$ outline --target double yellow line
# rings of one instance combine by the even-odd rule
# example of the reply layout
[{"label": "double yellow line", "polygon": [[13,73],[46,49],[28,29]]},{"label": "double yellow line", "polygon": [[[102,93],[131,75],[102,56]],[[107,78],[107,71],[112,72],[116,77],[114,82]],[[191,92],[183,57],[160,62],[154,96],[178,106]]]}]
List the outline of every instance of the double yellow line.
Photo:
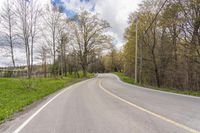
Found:
[{"label": "double yellow line", "polygon": [[200,131],[193,129],[185,125],[179,123],[163,116],[148,110],[135,104],[124,99],[120,97],[109,91],[102,86],[102,80],[99,80],[99,87],[105,92],[111,96],[121,101],[126,103],[127,104],[140,110],[153,116],[165,121],[174,125],[191,133],[200,133]]}]

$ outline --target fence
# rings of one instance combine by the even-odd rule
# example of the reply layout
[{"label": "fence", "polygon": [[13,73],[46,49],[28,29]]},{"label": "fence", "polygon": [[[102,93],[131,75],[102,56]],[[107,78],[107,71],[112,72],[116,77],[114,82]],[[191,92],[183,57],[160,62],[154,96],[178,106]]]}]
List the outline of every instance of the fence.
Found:
[{"label": "fence", "polygon": [[[5,70],[0,70],[0,77],[3,78],[8,78],[13,77],[11,78],[23,77],[27,77],[27,71],[17,70],[9,70],[3,69]],[[44,73],[46,72],[34,72],[30,75],[33,77],[45,77],[46,74],[46,77],[50,77],[51,75],[51,73],[49,72]]]}]

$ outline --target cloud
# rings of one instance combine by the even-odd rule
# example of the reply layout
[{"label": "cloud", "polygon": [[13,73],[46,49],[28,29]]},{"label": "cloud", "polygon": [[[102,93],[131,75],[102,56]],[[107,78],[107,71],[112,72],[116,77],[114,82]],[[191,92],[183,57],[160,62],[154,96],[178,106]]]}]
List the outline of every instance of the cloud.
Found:
[{"label": "cloud", "polygon": [[93,10],[95,5],[94,1],[92,0],[63,0],[65,3],[66,8],[70,9],[71,10],[77,11],[81,9],[79,8],[83,8],[87,10]]},{"label": "cloud", "polygon": [[[9,54],[8,50],[2,49],[0,47],[0,65],[1,67],[12,66],[12,62],[11,57]],[[20,65],[24,65],[26,64],[25,51],[23,49],[17,48],[14,50],[14,53],[16,53],[15,56],[15,62],[17,66]]]},{"label": "cloud", "polygon": [[137,8],[140,1],[141,3],[141,0],[105,0],[96,0],[96,12],[100,13],[102,17],[103,18],[108,21],[111,25],[112,29],[111,30],[115,36],[117,40],[117,47],[121,47],[122,46],[124,42],[123,37],[124,32],[126,27],[128,27],[128,18],[130,13],[135,11]]},{"label": "cloud", "polygon": [[[138,4],[143,0],[43,0],[41,1],[43,5],[50,2],[51,1],[52,4],[59,6],[64,9],[64,12],[69,16],[67,17],[72,17],[76,15],[76,11],[77,12],[82,8],[83,8],[89,11],[95,12],[100,14],[100,18],[101,17],[109,22],[112,28],[109,32],[116,40],[116,45],[117,47],[121,47],[124,43],[123,35],[124,35],[125,28],[129,27],[128,26],[128,20],[130,13],[134,12],[138,7]],[[3,2],[0,2],[0,6],[1,8],[1,3]],[[2,0],[0,1],[4,1],[6,0]]]},{"label": "cloud", "polygon": [[109,22],[112,28],[111,31],[109,31],[112,36],[116,38],[116,43],[117,47],[121,47],[124,43],[123,35],[124,35],[125,28],[128,27],[128,18],[130,13],[135,11],[137,9],[138,5],[142,0],[98,0],[51,0],[53,1],[60,5],[64,4],[67,11],[68,16],[73,16],[69,13],[76,12],[82,8],[95,12],[100,14],[100,18],[101,17]]}]

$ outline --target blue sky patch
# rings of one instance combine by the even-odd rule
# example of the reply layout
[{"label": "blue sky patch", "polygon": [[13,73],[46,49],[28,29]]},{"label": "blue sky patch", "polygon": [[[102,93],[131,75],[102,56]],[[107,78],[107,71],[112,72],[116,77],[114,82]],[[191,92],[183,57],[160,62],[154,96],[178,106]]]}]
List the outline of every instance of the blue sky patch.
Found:
[{"label": "blue sky patch", "polygon": [[80,0],[80,2],[90,2],[90,0]]},{"label": "blue sky patch", "polygon": [[[51,0],[52,5],[58,7],[60,12],[65,13],[68,17],[72,18],[72,17],[76,16],[76,9],[71,9],[67,8],[66,3],[70,4],[71,2],[71,0]],[[91,8],[90,9],[86,9],[93,12],[95,11],[95,6],[96,6],[94,2],[91,2],[91,0],[80,0],[80,3],[83,3],[83,5],[88,3],[91,4]],[[76,7],[79,8],[81,7]]]}]

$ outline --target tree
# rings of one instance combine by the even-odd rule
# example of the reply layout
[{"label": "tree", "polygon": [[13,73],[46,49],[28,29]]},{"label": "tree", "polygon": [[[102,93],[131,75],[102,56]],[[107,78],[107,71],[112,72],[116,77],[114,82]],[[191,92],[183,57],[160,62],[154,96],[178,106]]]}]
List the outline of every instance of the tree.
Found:
[{"label": "tree", "polygon": [[68,29],[67,31],[67,25],[65,20],[63,20],[63,24],[60,24],[58,35],[58,45],[57,50],[58,54],[59,58],[58,56],[59,64],[60,72],[61,76],[64,76],[64,73],[66,77],[67,71],[66,57],[67,55],[67,47],[69,46],[67,46],[70,40],[69,39],[69,34],[67,33]]},{"label": "tree", "polygon": [[50,54],[50,49],[45,45],[44,44],[38,48],[37,51],[38,55],[37,53],[37,59],[41,60],[42,69],[44,74],[44,77],[47,77],[48,67],[48,63],[49,65],[48,60],[50,59],[50,55],[49,52]]},{"label": "tree", "polygon": [[41,11],[39,4],[38,2],[37,4],[37,0],[25,1],[27,0],[17,0],[15,1],[16,7],[16,12],[18,19],[17,21],[20,23],[17,23],[18,27],[18,36],[21,38],[25,48],[26,58],[27,70],[27,74],[28,78],[32,78],[31,77],[33,62],[33,46],[35,42],[35,38],[38,33],[38,26],[39,18]]},{"label": "tree", "polygon": [[105,72],[121,72],[121,71],[123,68],[123,59],[121,51],[117,50],[117,48],[113,45],[110,49],[108,53],[104,56],[103,55],[102,62],[104,66]]},{"label": "tree", "polygon": [[30,2],[30,35],[31,45],[30,43],[31,48],[30,52],[31,58],[31,72],[33,71],[34,55],[34,46],[37,40],[37,39],[41,38],[39,36],[41,35],[40,30],[41,29],[40,24],[41,24],[40,22],[42,14],[43,16],[42,11],[42,9],[39,4],[37,0],[34,0]]},{"label": "tree", "polygon": [[30,36],[28,21],[28,8],[29,10],[27,3],[28,5],[27,1],[21,0],[18,1],[16,1],[16,5],[17,5],[16,9],[17,11],[17,15],[19,19],[18,27],[19,31],[18,31],[19,33],[18,34],[22,40],[25,47],[26,57],[27,71],[27,75],[29,79],[31,76],[30,55],[30,54],[29,36]]},{"label": "tree", "polygon": [[[58,43],[57,45],[58,40],[57,42],[59,31],[59,25],[62,20],[61,19],[62,16],[58,9],[58,8],[55,7],[51,5],[52,6],[47,6],[44,14],[43,18],[45,22],[45,24],[44,22],[45,27],[43,27],[43,34],[45,39],[47,43],[51,49],[53,57],[53,64],[55,64],[56,60],[57,53],[56,50]],[[54,71],[53,73],[55,74]]]},{"label": "tree", "polygon": [[98,16],[99,15],[93,15],[92,13],[85,11],[80,11],[76,17],[74,22],[72,20],[70,24],[72,28],[72,34],[74,35],[73,42],[73,48],[77,55],[78,55],[80,59],[80,63],[83,71],[84,76],[87,77],[88,61],[88,56],[89,56],[93,53],[101,51],[106,48],[108,48],[111,43],[111,38],[107,35],[105,34],[107,29],[111,28],[110,27],[109,23],[104,20],[99,19]]},{"label": "tree", "polygon": [[16,20],[16,16],[13,9],[13,4],[10,0],[6,0],[3,7],[1,14],[1,25],[2,27],[1,32],[3,32],[3,36],[5,37],[6,42],[3,43],[8,43],[9,45],[9,49],[11,57],[13,67],[15,67],[16,63],[15,65],[14,47],[15,41],[16,34],[15,36]]}]

